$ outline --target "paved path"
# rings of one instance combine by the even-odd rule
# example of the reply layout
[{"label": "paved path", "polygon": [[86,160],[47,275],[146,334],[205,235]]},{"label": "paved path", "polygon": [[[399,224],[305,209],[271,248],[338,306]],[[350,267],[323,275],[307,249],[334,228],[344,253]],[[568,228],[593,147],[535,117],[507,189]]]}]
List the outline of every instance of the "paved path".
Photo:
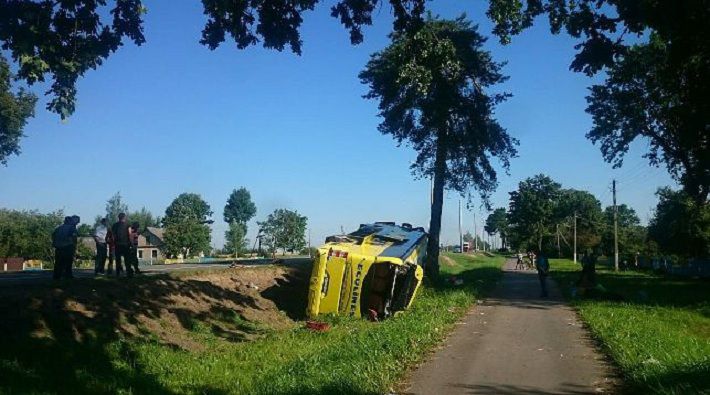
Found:
[{"label": "paved path", "polygon": [[504,277],[489,298],[470,311],[454,332],[450,336],[443,348],[438,351],[412,374],[406,393],[421,394],[582,394],[603,392],[610,384],[605,378],[609,375],[601,356],[593,349],[573,310],[564,303],[559,291],[554,283],[548,282],[551,296],[547,299],[539,298],[540,289],[536,273],[513,271],[514,261],[508,261],[504,268]]}]

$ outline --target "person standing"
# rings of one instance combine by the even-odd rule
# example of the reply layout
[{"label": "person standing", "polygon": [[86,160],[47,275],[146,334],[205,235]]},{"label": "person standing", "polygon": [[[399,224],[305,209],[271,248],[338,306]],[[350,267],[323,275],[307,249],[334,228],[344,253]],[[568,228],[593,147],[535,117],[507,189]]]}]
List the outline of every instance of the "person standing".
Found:
[{"label": "person standing", "polygon": [[140,271],[138,267],[138,241],[140,224],[137,222],[133,222],[129,229],[129,237],[131,249],[129,255],[127,259],[127,265],[132,265],[133,269],[136,274],[140,274]]},{"label": "person standing", "polygon": [[68,270],[69,278],[73,277],[72,272],[74,264],[78,246],[78,232],[77,228],[80,222],[80,218],[78,215],[74,215],[71,217],[72,223],[71,235],[72,243],[71,256],[69,262],[68,267],[65,267],[65,275]]},{"label": "person standing", "polygon": [[63,224],[57,227],[52,234],[52,242],[55,249],[55,260],[53,274],[53,278],[57,280],[64,276],[67,278],[73,278],[72,267],[73,254],[75,246],[76,229],[73,223],[73,217],[66,216],[64,220]]},{"label": "person standing", "polygon": [[108,248],[108,267],[106,272],[108,275],[112,275],[113,271],[115,255],[115,243],[113,235],[112,229],[108,228],[107,233],[106,240]]},{"label": "person standing", "polygon": [[533,269],[535,264],[535,256],[536,258],[534,251],[530,250],[529,250],[527,254],[527,258],[526,265],[528,269]]},{"label": "person standing", "polygon": [[108,231],[107,226],[107,222],[106,218],[102,218],[100,222],[96,227],[93,235],[96,246],[95,273],[95,275],[104,274],[105,270],[105,266],[107,254],[107,237]]},{"label": "person standing", "polygon": [[125,262],[126,266],[126,273],[128,277],[132,277],[133,273],[129,260],[130,249],[129,226],[128,226],[125,213],[120,213],[118,216],[118,222],[112,225],[112,230],[115,247],[115,254],[116,276],[120,276],[120,272],[123,270],[122,266],[122,262]]},{"label": "person standing", "polygon": [[549,262],[547,258],[542,251],[539,251],[536,258],[535,264],[538,274],[541,287],[541,297],[548,298],[547,286],[546,282],[549,271]]}]

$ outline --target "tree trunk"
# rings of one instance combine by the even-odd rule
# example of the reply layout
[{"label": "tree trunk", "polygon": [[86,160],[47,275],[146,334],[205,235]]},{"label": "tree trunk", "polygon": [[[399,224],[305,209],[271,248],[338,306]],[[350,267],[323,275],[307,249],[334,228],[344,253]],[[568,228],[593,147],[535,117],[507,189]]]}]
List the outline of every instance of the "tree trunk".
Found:
[{"label": "tree trunk", "polygon": [[440,241],[441,221],[443,206],[443,194],[445,182],[446,170],[446,149],[440,137],[437,145],[437,149],[434,172],[433,195],[432,201],[428,243],[427,247],[426,266],[425,266],[427,274],[433,279],[437,278],[439,274],[439,251]]}]

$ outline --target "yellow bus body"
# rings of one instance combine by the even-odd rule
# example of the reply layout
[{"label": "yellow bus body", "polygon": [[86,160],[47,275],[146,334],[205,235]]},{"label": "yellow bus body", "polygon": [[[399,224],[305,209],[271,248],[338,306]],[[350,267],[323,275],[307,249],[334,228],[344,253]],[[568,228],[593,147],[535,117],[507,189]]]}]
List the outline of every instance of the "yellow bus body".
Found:
[{"label": "yellow bus body", "polygon": [[413,228],[406,224],[399,226],[389,223],[379,222],[372,224],[361,225],[359,230],[347,235],[332,236],[326,239],[326,243],[318,248],[309,285],[307,315],[312,318],[322,314],[335,314],[359,317],[367,315],[372,319],[386,318],[410,306],[423,278],[423,260],[426,249],[427,233],[421,228]]}]

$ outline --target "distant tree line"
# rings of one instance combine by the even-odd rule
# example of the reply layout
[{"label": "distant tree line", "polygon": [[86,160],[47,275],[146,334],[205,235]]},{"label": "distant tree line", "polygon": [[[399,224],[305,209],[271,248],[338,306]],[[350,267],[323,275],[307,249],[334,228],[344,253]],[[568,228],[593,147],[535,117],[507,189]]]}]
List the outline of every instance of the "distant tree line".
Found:
[{"label": "distant tree line", "polygon": [[51,236],[54,229],[63,222],[64,216],[62,210],[44,214],[37,211],[23,211],[0,209],[0,257],[19,257],[49,261],[53,261],[54,252],[51,241]]},{"label": "distant tree line", "polygon": [[[587,191],[564,188],[548,176],[540,174],[521,181],[515,191],[510,192],[509,208],[499,208],[489,215],[486,224],[486,232],[500,234],[506,245],[515,250],[542,249],[552,256],[571,256],[574,248],[575,224],[577,252],[590,251],[612,257],[614,253],[614,206],[602,207],[601,203],[594,195]],[[648,226],[642,226],[636,212],[626,204],[617,204],[618,242],[620,258],[632,262],[637,254],[652,256],[660,254],[705,258],[710,257],[710,206],[697,203],[694,197],[682,190],[676,191],[666,187],[658,190],[657,195],[659,200]]]},{"label": "distant tree line", "polygon": [[[138,222],[142,233],[149,227],[162,227],[164,236],[162,248],[164,254],[169,257],[191,257],[212,254],[211,239],[212,210],[209,205],[198,193],[183,193],[176,197],[166,209],[163,217],[153,215],[145,206],[137,211],[131,211],[118,191],[106,201],[104,215],[96,215],[93,226],[83,222],[77,229],[80,237],[92,237],[94,227],[99,224],[102,218],[107,218],[109,226],[117,221],[119,213],[126,213],[129,223]],[[56,226],[62,223],[64,216],[62,211],[46,213],[0,209],[0,257],[21,257],[52,262],[54,253],[51,243],[51,235]],[[274,254],[278,250],[285,252],[299,252],[306,247],[305,234],[307,218],[296,211],[277,209],[263,221],[258,223],[259,228],[257,237],[262,241],[264,252]],[[231,192],[224,209],[224,219],[229,227],[225,234],[224,251],[237,257],[244,256],[249,249],[249,241],[246,237],[248,223],[256,214],[256,207],[247,188],[242,187]],[[92,252],[83,244],[79,242],[77,255],[81,259],[91,259]]]}]

